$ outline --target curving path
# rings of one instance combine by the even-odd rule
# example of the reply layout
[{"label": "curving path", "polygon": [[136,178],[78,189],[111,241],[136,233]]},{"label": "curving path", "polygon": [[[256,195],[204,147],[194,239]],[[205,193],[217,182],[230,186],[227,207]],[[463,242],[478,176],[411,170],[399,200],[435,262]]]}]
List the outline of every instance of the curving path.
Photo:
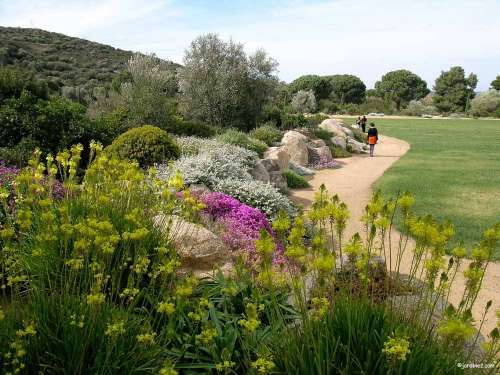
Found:
[{"label": "curving path", "polygon": [[[338,169],[318,171],[310,181],[311,188],[295,190],[291,193],[291,198],[295,203],[302,204],[306,209],[310,205],[319,186],[324,183],[330,193],[336,193],[348,206],[351,214],[346,231],[346,238],[350,238],[354,233],[358,232],[363,235],[362,225],[360,221],[365,207],[371,197],[373,183],[394,163],[410,149],[410,145],[406,142],[398,139],[385,136],[381,136],[375,150],[375,157],[371,158],[366,155],[355,155],[350,158],[340,160],[342,167]],[[476,302],[473,312],[474,319],[479,322],[482,316],[486,302],[493,299],[493,305],[488,314],[481,330],[485,336],[497,325],[495,310],[500,309],[500,263],[493,263],[488,266],[483,283],[483,287]],[[451,302],[455,305],[461,300],[465,280],[459,271],[455,280],[453,289],[450,295]],[[401,272],[408,273],[411,262],[411,246],[408,246],[401,265]],[[393,251],[398,248],[399,233],[394,228],[391,234]],[[468,266],[468,261],[462,264],[461,272]]]}]

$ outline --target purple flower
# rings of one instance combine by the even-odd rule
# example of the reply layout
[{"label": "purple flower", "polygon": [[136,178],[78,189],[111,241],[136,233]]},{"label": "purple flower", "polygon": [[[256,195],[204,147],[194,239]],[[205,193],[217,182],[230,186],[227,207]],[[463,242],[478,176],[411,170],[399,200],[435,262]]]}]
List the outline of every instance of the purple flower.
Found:
[{"label": "purple flower", "polygon": [[330,169],[339,167],[339,163],[334,160],[326,155],[320,153],[319,158],[319,159],[309,166],[312,168],[317,170],[322,169]]},{"label": "purple flower", "polygon": [[[249,261],[253,262],[257,261],[259,257],[255,248],[255,241],[259,238],[261,229],[265,229],[274,237],[276,237],[271,225],[264,214],[259,210],[244,204],[229,195],[217,192],[212,192],[201,194],[200,199],[206,206],[204,211],[210,218],[223,224],[226,229],[221,238],[230,248],[236,251],[244,251]],[[273,257],[273,263],[278,265],[287,263],[284,253],[283,246],[276,240],[277,245]]]}]

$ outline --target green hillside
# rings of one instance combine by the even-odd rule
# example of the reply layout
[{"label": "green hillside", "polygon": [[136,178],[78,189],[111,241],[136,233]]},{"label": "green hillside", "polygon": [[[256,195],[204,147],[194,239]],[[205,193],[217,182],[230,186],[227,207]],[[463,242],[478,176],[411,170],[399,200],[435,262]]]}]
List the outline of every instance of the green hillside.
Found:
[{"label": "green hillside", "polygon": [[[47,79],[52,89],[56,89],[65,86],[90,88],[105,85],[111,82],[116,75],[123,70],[132,53],[109,46],[60,34],[37,29],[5,27],[0,27],[0,66],[14,66],[34,71],[38,78]],[[175,69],[179,65],[172,63],[172,68]]]}]

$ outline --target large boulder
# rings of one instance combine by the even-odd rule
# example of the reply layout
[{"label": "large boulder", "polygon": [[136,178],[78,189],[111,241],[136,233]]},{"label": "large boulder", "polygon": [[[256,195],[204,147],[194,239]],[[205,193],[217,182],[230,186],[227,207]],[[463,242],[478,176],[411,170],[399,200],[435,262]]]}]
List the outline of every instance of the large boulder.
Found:
[{"label": "large boulder", "polygon": [[353,137],[354,135],[353,131],[350,128],[343,126],[343,129],[342,129],[347,136],[349,137]]},{"label": "large boulder", "polygon": [[332,160],[332,155],[329,147],[327,146],[323,146],[319,147],[310,147],[308,148],[309,156],[309,164],[315,164],[319,162],[320,160],[324,160],[328,161]]},{"label": "large boulder", "polygon": [[269,178],[269,182],[278,189],[282,191],[286,191],[287,187],[286,181],[282,174],[283,170],[284,170],[281,166],[279,159],[262,159],[260,162],[265,169]]},{"label": "large boulder", "polygon": [[304,135],[296,131],[289,131],[284,134],[282,141],[287,152],[290,156],[290,161],[291,161],[302,166],[307,166],[309,158],[308,159],[307,137]]},{"label": "large boulder", "polygon": [[332,144],[336,145],[336,146],[340,147],[345,150],[347,149],[347,141],[345,137],[341,136],[334,136],[336,137],[332,137],[331,140]]},{"label": "large boulder", "polygon": [[321,147],[326,146],[326,143],[321,139],[310,140],[310,146],[315,147]]},{"label": "large boulder", "polygon": [[270,178],[269,173],[264,164],[262,160],[258,160],[254,167],[248,171],[251,176],[255,179],[264,182],[270,182]]},{"label": "large boulder", "polygon": [[334,136],[341,136],[346,137],[347,135],[345,131],[345,129],[337,120],[333,119],[325,119],[319,126],[319,128],[330,131],[330,132],[334,134]]},{"label": "large boulder", "polygon": [[154,221],[157,226],[163,233],[169,237],[168,239],[178,253],[181,263],[181,267],[198,272],[203,271],[209,271],[230,261],[230,250],[217,235],[199,224],[191,223],[176,215],[168,216],[160,214],[154,217]]},{"label": "large boulder", "polygon": [[289,165],[289,169],[298,174],[304,176],[311,176],[315,174],[315,171],[311,169],[301,166],[292,162],[290,162]]},{"label": "large boulder", "polygon": [[287,150],[284,146],[280,147],[270,147],[264,154],[264,160],[276,160],[279,164],[281,169],[283,170],[287,168],[290,160],[290,156]]},{"label": "large boulder", "polygon": [[359,142],[354,139],[349,137],[347,140],[347,148],[349,152],[361,154],[362,153],[367,153],[367,149],[368,147],[366,144]]}]

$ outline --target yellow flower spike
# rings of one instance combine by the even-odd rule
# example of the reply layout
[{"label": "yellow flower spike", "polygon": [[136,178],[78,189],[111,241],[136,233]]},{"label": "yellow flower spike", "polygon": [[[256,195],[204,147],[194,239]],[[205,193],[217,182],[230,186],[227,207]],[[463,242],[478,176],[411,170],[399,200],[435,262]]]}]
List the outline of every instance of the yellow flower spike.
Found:
[{"label": "yellow flower spike", "polygon": [[166,301],[162,302],[161,301],[158,305],[157,310],[159,313],[164,313],[168,315],[170,315],[174,313],[175,311],[175,307],[174,303]]},{"label": "yellow flower spike", "polygon": [[110,323],[107,324],[107,327],[105,332],[105,336],[107,336],[113,339],[115,339],[126,332],[125,326],[125,322],[123,320],[120,320]]},{"label": "yellow flower spike", "polygon": [[393,333],[388,339],[388,340],[384,342],[384,347],[382,350],[389,362],[393,365],[399,361],[403,362],[406,360],[407,356],[410,352],[410,344],[407,337],[398,337]]},{"label": "yellow flower spike", "polygon": [[258,374],[263,375],[269,374],[271,370],[275,367],[275,363],[273,362],[273,358],[270,354],[265,356],[259,357],[257,360],[251,363],[251,367],[255,369],[256,370]]}]

